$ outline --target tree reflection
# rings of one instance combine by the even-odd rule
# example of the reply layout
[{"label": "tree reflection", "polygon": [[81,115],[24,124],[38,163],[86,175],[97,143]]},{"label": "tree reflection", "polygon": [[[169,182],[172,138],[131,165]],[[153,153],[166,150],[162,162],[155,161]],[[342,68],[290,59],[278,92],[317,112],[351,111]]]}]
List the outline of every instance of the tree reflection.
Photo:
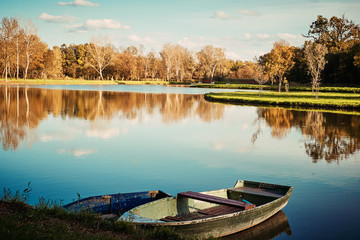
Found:
[{"label": "tree reflection", "polygon": [[[204,100],[202,95],[176,94],[137,93],[125,92],[83,91],[38,89],[33,89],[5,86],[0,88],[0,124],[0,139],[4,150],[13,150],[17,149],[20,143],[26,140],[30,144],[36,137],[34,130],[42,120],[47,118],[50,114],[56,117],[85,119],[93,122],[105,120],[110,120],[116,117],[128,119],[133,119],[137,118],[141,120],[146,115],[151,115],[155,113],[161,113],[163,123],[168,123],[177,122],[190,117],[197,117],[203,121],[208,122],[222,118],[224,110],[224,105],[210,103]],[[107,128],[102,123],[102,128]]]},{"label": "tree reflection", "polygon": [[312,158],[314,163],[318,162],[319,160],[324,159],[328,162],[338,161],[349,157],[360,149],[360,130],[360,117],[349,115],[327,113],[314,111],[293,111],[285,109],[275,108],[259,108],[257,112],[258,113],[258,117],[257,121],[264,120],[272,129],[271,135],[278,138],[285,137],[291,130],[291,128],[295,128],[299,129],[305,138],[305,149],[307,154]]}]

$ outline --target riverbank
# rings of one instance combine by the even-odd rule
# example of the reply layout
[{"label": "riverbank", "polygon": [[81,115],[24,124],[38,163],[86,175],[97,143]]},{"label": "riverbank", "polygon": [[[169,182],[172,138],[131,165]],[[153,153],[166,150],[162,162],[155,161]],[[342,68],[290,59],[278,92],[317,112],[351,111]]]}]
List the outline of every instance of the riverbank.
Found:
[{"label": "riverbank", "polygon": [[119,222],[109,219],[101,219],[95,214],[84,212],[76,213],[70,213],[58,206],[45,201],[36,206],[31,206],[22,201],[8,201],[0,200],[0,238],[9,240],[14,239],[61,239],[65,240],[76,239],[82,240],[101,239],[107,240],[118,239],[138,240],[148,239],[152,240],[161,239],[165,240],[169,239],[182,240],[190,239],[178,235],[168,228],[144,229],[135,229],[130,223],[124,222]]},{"label": "riverbank", "polygon": [[296,108],[319,108],[323,109],[346,110],[354,111],[354,113],[360,113],[360,94],[348,93],[336,93],[320,92],[317,100],[311,92],[291,92],[287,93],[269,92],[263,92],[261,97],[258,92],[226,92],[224,93],[209,93],[205,94],[205,99],[209,101],[216,102],[249,105],[272,106],[280,106]]},{"label": "riverbank", "polygon": [[[202,88],[212,88],[231,89],[254,90],[259,90],[259,85],[249,84],[194,84],[196,85],[191,85],[191,87]],[[359,88],[355,87],[339,87],[327,86],[325,87],[320,87],[319,90],[321,92],[328,92],[347,93],[360,93],[360,86]],[[311,92],[312,90],[311,86],[289,86],[289,91]],[[267,90],[276,91],[278,90],[278,86],[276,85],[263,85],[263,90]]]}]

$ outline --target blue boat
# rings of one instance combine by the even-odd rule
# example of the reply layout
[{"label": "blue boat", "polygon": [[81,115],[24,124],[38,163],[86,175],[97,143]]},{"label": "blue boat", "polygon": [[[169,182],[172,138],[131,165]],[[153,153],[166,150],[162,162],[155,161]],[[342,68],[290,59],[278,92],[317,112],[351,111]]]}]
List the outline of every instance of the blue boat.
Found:
[{"label": "blue boat", "polygon": [[116,218],[120,216],[125,212],[133,208],[141,205],[147,203],[160,199],[172,196],[168,194],[159,190],[153,191],[148,191],[128,193],[121,193],[105,195],[93,196],[77,200],[62,207],[72,212],[84,211],[88,211],[99,214],[105,218]]}]

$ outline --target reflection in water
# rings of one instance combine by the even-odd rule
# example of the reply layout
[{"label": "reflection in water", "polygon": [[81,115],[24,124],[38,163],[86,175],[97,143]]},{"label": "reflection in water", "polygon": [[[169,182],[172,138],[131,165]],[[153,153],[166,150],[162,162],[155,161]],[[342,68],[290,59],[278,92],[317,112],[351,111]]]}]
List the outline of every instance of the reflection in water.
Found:
[{"label": "reflection in water", "polygon": [[228,240],[233,240],[238,239],[247,240],[264,239],[262,240],[272,239],[278,236],[284,232],[289,236],[292,234],[291,231],[289,223],[287,217],[283,211],[281,211],[269,219],[262,223],[254,227],[244,231],[224,237],[223,239]]},{"label": "reflection in water", "polygon": [[[312,158],[315,164],[318,160],[324,159],[328,162],[336,161],[348,158],[352,154],[356,153],[360,148],[360,130],[360,116],[337,114],[312,111],[293,111],[285,109],[275,108],[259,108],[257,112],[258,114],[258,121],[264,120],[272,128],[271,135],[274,137],[281,138],[286,136],[290,132],[291,128],[296,128],[300,130],[305,139],[305,149],[307,154]],[[254,142],[258,136],[259,131],[254,134],[253,141]]]},{"label": "reflection in water", "polygon": [[[224,106],[220,104],[213,104],[208,102],[203,99],[203,95],[171,94],[140,93],[124,92],[82,91],[40,89],[34,89],[4,86],[6,87],[0,87],[0,99],[4,99],[0,103],[0,140],[4,150],[16,150],[21,142],[26,141],[30,144],[36,137],[34,129],[38,126],[42,119],[46,119],[50,114],[55,117],[70,118],[76,118],[94,121],[110,120],[115,117],[123,117],[129,119],[142,119],[145,114],[152,114],[156,111],[160,112],[164,123],[176,122],[191,117],[198,116],[203,122],[208,122],[221,119],[224,111]],[[91,135],[103,133],[104,124],[98,124],[101,128],[88,133]],[[112,132],[108,134],[119,134]]]}]

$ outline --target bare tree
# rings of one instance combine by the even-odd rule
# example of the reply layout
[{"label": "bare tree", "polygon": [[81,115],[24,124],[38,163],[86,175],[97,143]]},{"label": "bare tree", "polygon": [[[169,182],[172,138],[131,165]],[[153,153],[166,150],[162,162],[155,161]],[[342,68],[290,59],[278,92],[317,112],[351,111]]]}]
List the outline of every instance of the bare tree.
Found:
[{"label": "bare tree", "polygon": [[23,41],[24,41],[24,30],[18,23],[17,26],[15,28],[15,35],[16,53],[16,79],[19,79],[20,57],[21,46]]},{"label": "bare tree", "polygon": [[259,96],[262,96],[263,87],[263,83],[264,84],[269,80],[268,76],[265,71],[265,66],[258,63],[255,66],[255,71],[253,77],[255,81],[259,84]]},{"label": "bare tree", "polygon": [[328,51],[325,45],[312,42],[306,42],[304,50],[306,60],[309,71],[308,73],[311,75],[312,79],[312,91],[316,90],[316,99],[318,98],[318,94],[320,82],[321,81],[320,76],[321,72],[324,68],[326,63],[325,56],[328,52]]},{"label": "bare tree", "polygon": [[174,64],[174,60],[173,45],[169,43],[167,43],[163,45],[163,48],[160,54],[165,64],[166,68],[166,80],[169,81],[170,81],[170,74]]},{"label": "bare tree", "polygon": [[93,37],[90,44],[88,46],[88,50],[90,54],[90,61],[88,64],[98,72],[100,76],[101,80],[104,80],[103,75],[103,70],[112,63],[113,59],[114,59],[115,55],[114,47],[113,46],[108,38],[104,38],[99,36],[100,37]]},{"label": "bare tree", "polygon": [[24,27],[24,41],[25,47],[26,61],[26,65],[25,69],[24,78],[25,80],[27,77],[28,71],[30,63],[30,56],[34,54],[36,51],[36,49],[34,47],[35,44],[38,39],[37,35],[37,27],[33,24],[31,20],[30,19]]}]

